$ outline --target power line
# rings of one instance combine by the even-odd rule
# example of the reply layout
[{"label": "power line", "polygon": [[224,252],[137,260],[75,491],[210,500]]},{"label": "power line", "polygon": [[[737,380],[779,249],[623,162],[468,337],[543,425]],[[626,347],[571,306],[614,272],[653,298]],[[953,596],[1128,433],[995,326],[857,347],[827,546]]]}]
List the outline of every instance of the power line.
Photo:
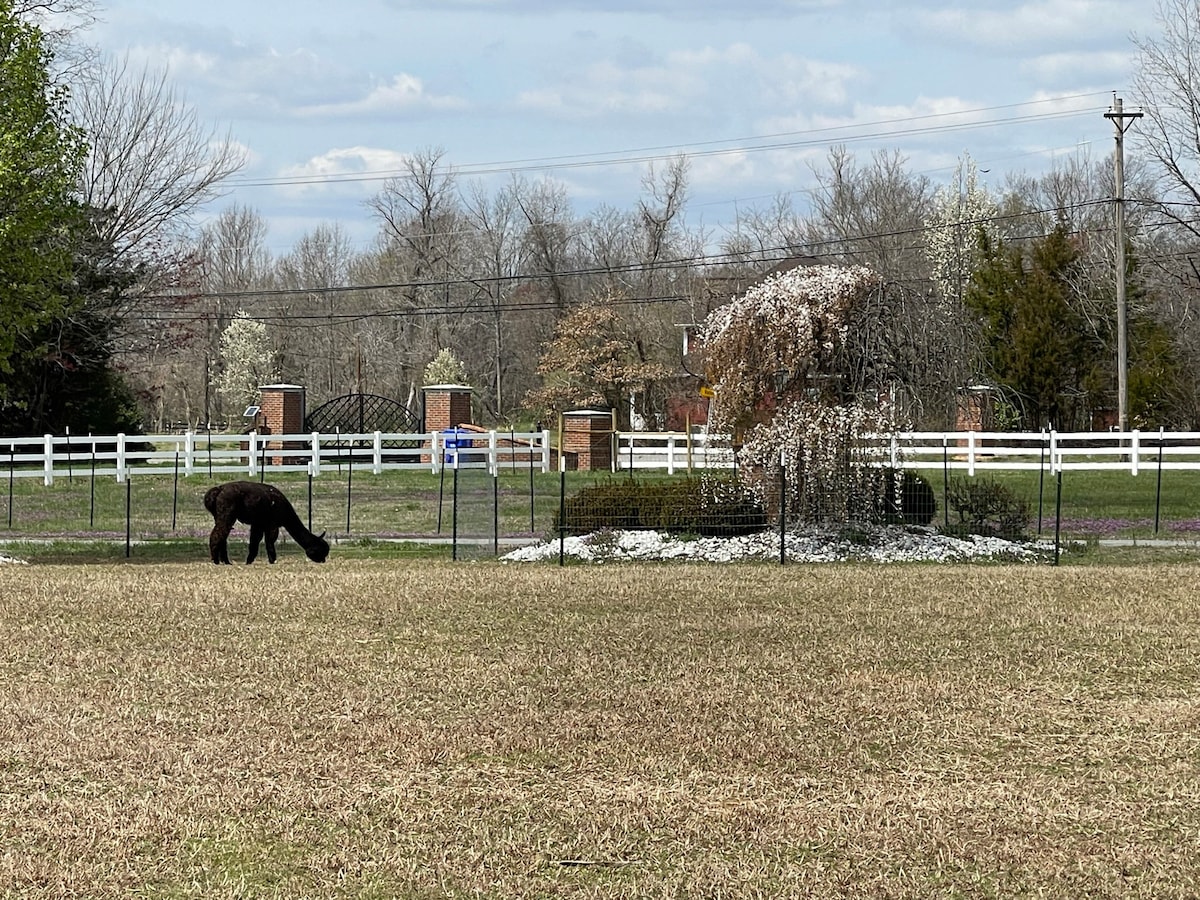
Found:
[{"label": "power line", "polygon": [[[682,156],[696,158],[794,149],[830,143],[830,137],[841,135],[833,142],[848,144],[888,137],[900,137],[947,133],[1005,125],[1025,124],[1091,116],[1093,109],[1057,110],[1052,112],[963,122],[944,122],[949,119],[1099,96],[1102,91],[996,106],[779,133],[739,138],[705,141],[682,145],[665,145],[623,150],[467,164],[451,167],[454,175],[483,175],[514,174],[532,171],[565,170],[641,164]],[[404,168],[363,172],[239,180],[236,176],[229,181],[239,187],[274,187],[383,181],[408,174]],[[931,123],[909,127],[861,132],[856,129],[882,129],[886,126]]]},{"label": "power line", "polygon": [[[796,246],[765,247],[750,260],[737,253],[705,254],[648,265],[636,263],[618,267],[586,267],[554,273],[525,273],[479,278],[464,277],[437,280],[205,293],[187,296],[175,295],[148,296],[141,298],[192,302],[223,300],[307,297],[401,290],[442,290],[460,286],[479,287],[487,283],[533,282],[556,278],[581,278],[627,273],[655,273],[751,263],[766,265],[780,262],[800,252],[815,259],[843,259],[855,244],[883,239],[914,238],[935,229],[1043,216],[1108,203],[1107,198],[1088,200],[1068,205],[1023,211],[990,218],[901,229],[862,235],[833,237]],[[374,310],[270,313],[256,312],[245,317],[266,324],[284,322],[291,328],[318,328],[361,321],[494,312],[490,299],[477,297],[452,303],[446,302]],[[143,322],[182,323],[212,321],[216,316],[209,311],[157,311],[132,317]],[[620,306],[635,306],[694,301],[694,297],[678,295],[608,297],[605,302]],[[559,301],[547,299],[505,303],[498,309],[506,315],[562,309]],[[922,250],[925,244],[915,241],[890,249],[899,252]],[[1039,235],[1030,235],[1023,239],[1035,239]]]}]

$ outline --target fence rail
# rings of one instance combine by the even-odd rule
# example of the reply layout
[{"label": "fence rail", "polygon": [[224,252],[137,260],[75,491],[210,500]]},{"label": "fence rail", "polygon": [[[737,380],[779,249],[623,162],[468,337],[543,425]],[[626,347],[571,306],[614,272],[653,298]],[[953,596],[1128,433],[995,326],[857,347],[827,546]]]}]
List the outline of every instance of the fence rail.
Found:
[{"label": "fence rail", "polygon": [[[0,466],[11,477],[41,477],[47,485],[65,476],[106,476],[122,481],[131,476],[174,470],[181,473],[259,476],[263,471],[302,472],[317,476],[330,467],[375,473],[403,469],[439,472],[443,467],[484,468],[493,474],[508,466],[551,471],[552,455],[549,431],[531,432],[458,430],[415,433],[212,434],[203,432],[148,435],[52,435],[0,438]],[[867,436],[866,443],[876,451],[879,462],[910,469],[946,468],[968,473],[1042,468],[1052,472],[1071,470],[1124,470],[1135,476],[1141,470],[1200,470],[1200,432],[1131,432],[905,432]],[[736,454],[727,436],[665,432],[617,432],[613,434],[613,471],[656,470],[673,474],[681,471],[727,469],[736,466]]]},{"label": "fence rail", "polygon": [[645,469],[666,470],[669,475],[682,470],[732,468],[735,464],[735,457],[728,436],[699,433],[653,432],[617,432],[614,437],[614,471],[621,471]]},{"label": "fence rail", "polygon": [[947,468],[973,475],[980,471],[1004,471],[1045,469],[1050,472],[1077,470],[1082,471],[1122,470],[1136,476],[1141,470],[1200,470],[1200,432],[1134,431],[1124,432],[912,432],[872,436],[880,453],[892,466],[904,468]]},{"label": "fence rail", "polygon": [[183,434],[129,435],[52,435],[0,438],[0,467],[6,468],[9,477],[40,477],[48,486],[58,477],[109,476],[121,482],[136,474],[160,474],[171,470],[185,474],[242,474],[254,478],[264,471],[303,472],[317,477],[327,468],[363,470],[378,474],[386,470],[410,469],[436,472],[446,468],[485,468],[493,474],[508,466],[549,471],[551,463],[550,432],[531,432],[455,430],[419,433],[326,433],[261,435],[255,432],[234,435],[187,432]]},{"label": "fence rail", "polygon": [[[964,471],[971,476],[980,471],[1008,471],[1043,468],[1051,472],[1071,470],[1125,470],[1135,475],[1143,469],[1200,470],[1200,432],[1136,431],[1123,432],[904,432],[866,436],[865,442],[877,452],[879,462],[910,469],[945,468]],[[614,470],[640,469],[677,470],[728,468],[734,465],[734,454],[727,436],[669,433],[618,432],[615,436]]]}]

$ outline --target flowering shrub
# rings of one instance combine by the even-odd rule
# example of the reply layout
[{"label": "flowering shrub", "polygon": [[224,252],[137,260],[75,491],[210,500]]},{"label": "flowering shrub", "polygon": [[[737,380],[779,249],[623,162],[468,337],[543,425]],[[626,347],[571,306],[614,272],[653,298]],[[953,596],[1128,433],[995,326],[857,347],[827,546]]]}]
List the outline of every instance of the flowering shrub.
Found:
[{"label": "flowering shrub", "polygon": [[863,267],[814,266],[797,268],[771,277],[747,290],[742,296],[710,313],[703,327],[705,370],[715,395],[713,415],[722,426],[738,426],[766,395],[775,391],[784,399],[796,399],[810,387],[813,375],[836,375],[853,314],[882,281],[876,274]]},{"label": "flowering shrub", "polygon": [[[840,379],[847,371],[846,347],[857,315],[866,308],[866,301],[883,286],[880,277],[864,267],[803,266],[770,277],[709,315],[703,330],[706,374],[716,395],[709,423],[743,437],[739,460],[743,478],[765,503],[774,503],[767,484],[779,484],[782,465],[786,470],[785,513],[789,519],[807,522],[867,520],[880,505],[883,482],[870,468],[861,438],[866,432],[885,433],[892,429],[889,408],[872,397],[870,403],[846,399]],[[767,396],[775,399],[773,415],[764,408]]]},{"label": "flowering shrub", "polygon": [[742,477],[765,502],[768,484],[779,484],[781,465],[786,466],[786,513],[789,519],[810,522],[868,520],[881,505],[884,483],[871,463],[877,461],[877,456],[863,449],[861,435],[887,429],[885,411],[857,405],[828,406],[809,401],[791,403],[781,408],[770,422],[758,424],[747,433],[739,457]]}]

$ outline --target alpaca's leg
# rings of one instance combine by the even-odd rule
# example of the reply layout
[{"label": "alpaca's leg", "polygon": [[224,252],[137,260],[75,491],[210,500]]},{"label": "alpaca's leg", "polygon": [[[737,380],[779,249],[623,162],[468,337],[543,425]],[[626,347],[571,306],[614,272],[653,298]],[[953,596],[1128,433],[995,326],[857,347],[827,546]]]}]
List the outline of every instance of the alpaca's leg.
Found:
[{"label": "alpaca's leg", "polygon": [[248,555],[246,562],[250,565],[255,560],[258,554],[261,542],[264,536],[264,532],[263,528],[257,525],[252,525],[250,531],[249,539],[250,543]]},{"label": "alpaca's leg", "polygon": [[210,536],[210,556],[214,564],[230,564],[228,553],[228,537],[232,529],[232,523],[225,522],[218,520],[215,524]]},{"label": "alpaca's leg", "polygon": [[274,564],[277,558],[276,549],[276,544],[279,533],[279,527],[267,528],[265,534],[267,555],[270,563]]}]

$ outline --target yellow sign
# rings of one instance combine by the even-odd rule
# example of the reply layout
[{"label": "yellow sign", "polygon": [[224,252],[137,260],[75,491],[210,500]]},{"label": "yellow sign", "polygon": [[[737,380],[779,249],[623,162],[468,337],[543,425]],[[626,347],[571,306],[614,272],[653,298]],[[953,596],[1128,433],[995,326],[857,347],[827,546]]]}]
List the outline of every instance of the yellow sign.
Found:
[{"label": "yellow sign", "polygon": [[700,385],[699,392],[700,396],[710,399],[715,398],[715,393],[712,388],[706,385]]}]

